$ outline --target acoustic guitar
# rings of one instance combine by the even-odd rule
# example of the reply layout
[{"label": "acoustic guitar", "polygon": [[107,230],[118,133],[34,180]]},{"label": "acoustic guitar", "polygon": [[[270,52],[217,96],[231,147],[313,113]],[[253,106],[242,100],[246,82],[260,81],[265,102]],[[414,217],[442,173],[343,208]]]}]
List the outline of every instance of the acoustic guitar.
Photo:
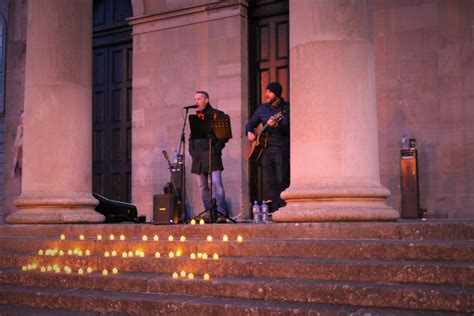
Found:
[{"label": "acoustic guitar", "polygon": [[[253,133],[256,135],[256,139],[253,141],[251,143],[249,151],[247,158],[253,161],[258,161],[268,143],[269,134],[265,134],[263,133],[269,125],[266,123],[265,125],[259,124]],[[272,117],[277,122],[281,121],[285,115],[284,111],[280,111]]]}]

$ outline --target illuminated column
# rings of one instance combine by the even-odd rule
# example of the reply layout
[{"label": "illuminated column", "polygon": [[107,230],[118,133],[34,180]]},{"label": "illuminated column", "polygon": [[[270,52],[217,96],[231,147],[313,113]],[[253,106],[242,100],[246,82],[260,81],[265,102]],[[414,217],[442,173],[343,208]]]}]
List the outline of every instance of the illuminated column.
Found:
[{"label": "illuminated column", "polygon": [[44,0],[28,2],[27,45],[25,80],[25,121],[24,126],[22,191],[20,196],[15,202],[17,210],[6,218],[8,223],[47,223],[102,222],[104,217],[93,210],[98,202],[92,196],[92,136],[92,102],[91,97],[92,81],[92,67],[91,63],[92,49],[92,0]]},{"label": "illuminated column", "polygon": [[378,153],[377,125],[372,14],[372,0],[341,1],[325,0],[299,0],[289,2],[290,6],[291,118],[291,187],[281,194],[289,204],[273,215],[274,221],[362,221],[395,220],[399,217],[398,212],[385,205],[384,201],[391,193],[380,185]]}]

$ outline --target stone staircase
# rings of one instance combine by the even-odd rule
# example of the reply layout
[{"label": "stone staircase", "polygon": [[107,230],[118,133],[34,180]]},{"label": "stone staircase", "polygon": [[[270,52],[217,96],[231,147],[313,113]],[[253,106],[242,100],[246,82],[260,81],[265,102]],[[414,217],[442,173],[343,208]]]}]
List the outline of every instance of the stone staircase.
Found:
[{"label": "stone staircase", "polygon": [[[315,223],[254,225],[250,224],[156,226],[143,224],[63,225],[0,225],[0,315],[131,315],[256,315],[472,315],[474,311],[474,221],[428,221],[401,221],[394,223]],[[204,252],[208,255],[208,259],[198,258]],[[47,270],[50,265],[51,271],[41,272],[41,266]],[[241,243],[236,239],[239,235],[244,238]],[[204,274],[209,274],[209,280],[204,280]],[[45,255],[50,252],[56,250],[55,255]],[[228,241],[223,241],[223,235],[228,236]],[[96,240],[99,233],[103,240]],[[102,275],[105,268],[109,275]],[[195,279],[188,279],[191,272]],[[108,239],[113,233],[115,240]],[[176,271],[178,279],[172,278]],[[167,239],[172,234],[174,241]]]}]

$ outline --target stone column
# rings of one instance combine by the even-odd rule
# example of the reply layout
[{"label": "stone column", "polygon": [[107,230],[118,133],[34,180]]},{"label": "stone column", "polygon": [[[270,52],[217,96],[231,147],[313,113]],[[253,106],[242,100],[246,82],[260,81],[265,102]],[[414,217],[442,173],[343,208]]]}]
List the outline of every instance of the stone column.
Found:
[{"label": "stone column", "polygon": [[41,0],[43,1],[28,1],[27,44],[25,79],[25,120],[24,124],[22,189],[20,197],[14,202],[18,210],[7,217],[7,223],[51,223],[102,222],[105,217],[94,211],[97,201],[91,196],[92,184],[92,99],[92,67],[91,63],[92,49],[92,0]]},{"label": "stone column", "polygon": [[384,201],[391,193],[380,185],[378,153],[377,125],[372,14],[372,1],[368,0],[317,0],[290,1],[291,123],[291,187],[281,194],[289,204],[273,215],[274,221],[361,221],[398,220],[398,212],[385,205]]}]

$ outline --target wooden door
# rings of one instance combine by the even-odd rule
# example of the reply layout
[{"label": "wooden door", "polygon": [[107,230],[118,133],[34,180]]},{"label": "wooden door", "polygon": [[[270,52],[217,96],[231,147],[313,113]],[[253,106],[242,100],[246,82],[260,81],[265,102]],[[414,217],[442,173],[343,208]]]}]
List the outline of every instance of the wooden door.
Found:
[{"label": "wooden door", "polygon": [[127,202],[131,202],[131,130],[132,92],[132,47],[131,28],[125,19],[132,15],[130,1],[94,0],[93,66],[93,191],[112,199]]},{"label": "wooden door", "polygon": [[[289,24],[288,1],[280,1],[254,0],[249,2],[249,16],[250,20],[249,27],[250,87],[250,92],[249,115],[251,116],[259,105],[265,102],[264,97],[265,88],[269,82],[278,81],[283,87],[282,97],[289,102]],[[250,202],[262,200],[261,193],[261,175],[257,163],[250,163]]]}]

